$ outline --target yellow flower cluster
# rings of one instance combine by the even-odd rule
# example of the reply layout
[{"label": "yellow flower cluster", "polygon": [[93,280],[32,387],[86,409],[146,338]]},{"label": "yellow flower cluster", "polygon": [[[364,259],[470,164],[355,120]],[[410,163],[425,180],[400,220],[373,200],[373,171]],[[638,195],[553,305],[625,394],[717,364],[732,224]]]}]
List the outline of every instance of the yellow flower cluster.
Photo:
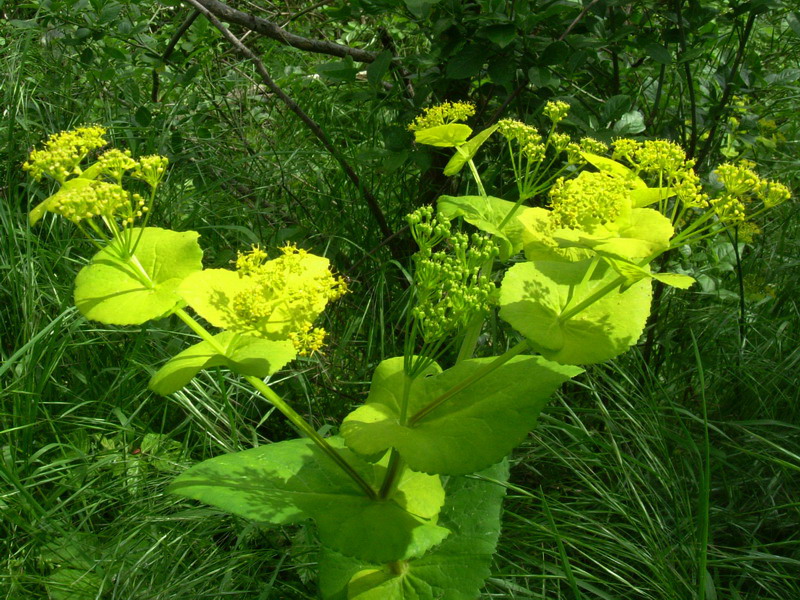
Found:
[{"label": "yellow flower cluster", "polygon": [[724,163],[716,168],[715,175],[724,188],[724,192],[710,202],[721,221],[742,222],[747,218],[747,205],[759,199],[767,209],[778,205],[790,199],[791,193],[785,185],[760,178],[752,168],[754,164],[747,161],[743,161],[739,164]]},{"label": "yellow flower cluster", "polygon": [[168,164],[168,158],[158,155],[149,155],[140,158],[133,171],[132,176],[145,182],[154,190],[158,185],[166,172],[166,168]]},{"label": "yellow flower cluster", "polygon": [[118,185],[99,181],[91,181],[87,180],[85,185],[78,185],[66,186],[50,198],[47,209],[68,219],[74,223],[79,224],[82,220],[100,216],[109,218],[115,214],[121,212],[128,215],[127,220],[133,221],[131,202],[132,198],[136,208],[137,216],[141,216],[143,212],[147,210],[144,200],[137,194],[131,195]]},{"label": "yellow flower cluster", "polygon": [[694,165],[691,161],[687,161],[685,151],[677,144],[664,140],[647,140],[635,151],[635,160],[639,168],[645,173],[670,177],[674,176],[678,172]]},{"label": "yellow flower cluster", "polygon": [[51,135],[45,143],[43,149],[32,151],[28,160],[23,165],[23,170],[28,171],[37,182],[44,176],[48,176],[63,184],[69,176],[80,174],[79,163],[93,150],[104,146],[107,142],[105,138],[106,130],[99,126],[88,126]]},{"label": "yellow flower cluster", "polygon": [[137,161],[132,158],[130,150],[121,151],[117,149],[111,149],[99,156],[96,164],[103,174],[107,175],[119,183],[124,175],[127,171],[134,169],[138,165]]},{"label": "yellow flower cluster", "polygon": [[540,162],[544,160],[546,152],[546,146],[542,141],[542,137],[536,128],[513,119],[504,119],[498,122],[498,132],[502,135],[509,141],[516,141],[519,147],[520,152],[532,163]]},{"label": "yellow flower cluster", "polygon": [[583,171],[575,178],[566,180],[562,177],[557,180],[550,191],[550,200],[552,211],[552,224],[557,228],[583,229],[590,231],[594,225],[601,225],[617,220],[626,203],[630,203],[629,192],[624,182],[619,178],[610,176],[604,173]]},{"label": "yellow flower cluster", "polygon": [[338,299],[348,291],[344,280],[333,275],[328,267],[327,259],[310,254],[306,251],[290,245],[281,249],[282,255],[270,261],[262,249],[254,247],[248,252],[239,254],[236,263],[238,274],[249,283],[246,289],[235,294],[233,298],[232,309],[241,331],[272,339],[292,339],[300,355],[308,355],[321,348],[325,335],[325,329],[313,327],[313,322],[325,308],[328,302]]},{"label": "yellow flower cluster", "polygon": [[464,121],[475,114],[475,108],[473,104],[462,102],[444,102],[444,103],[424,109],[422,114],[417,116],[408,126],[408,131],[415,131],[427,129],[451,123]]},{"label": "yellow flower cluster", "polygon": [[568,114],[570,107],[568,103],[561,101],[548,101],[543,110],[543,114],[555,125],[564,119]]}]

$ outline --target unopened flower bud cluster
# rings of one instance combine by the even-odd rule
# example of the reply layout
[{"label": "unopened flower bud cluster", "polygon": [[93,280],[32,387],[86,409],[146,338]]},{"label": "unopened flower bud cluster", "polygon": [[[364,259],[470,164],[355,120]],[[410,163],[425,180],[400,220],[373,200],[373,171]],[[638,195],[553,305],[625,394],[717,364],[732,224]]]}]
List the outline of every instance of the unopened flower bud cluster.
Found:
[{"label": "unopened flower bud cluster", "polygon": [[[433,342],[456,334],[468,325],[475,315],[485,314],[489,311],[496,287],[490,279],[481,273],[484,266],[499,254],[496,244],[489,238],[476,234],[451,233],[448,228],[443,232],[444,221],[426,208],[409,215],[409,220],[416,231],[415,237],[420,243],[420,251],[414,256],[417,301],[411,313],[420,327],[425,342]],[[430,241],[444,242],[445,250],[434,251]]]},{"label": "unopened flower bud cluster", "polygon": [[62,184],[70,177],[81,173],[79,166],[81,162],[91,151],[101,147],[107,143],[105,139],[106,130],[99,126],[88,126],[51,135],[44,144],[44,148],[32,151],[28,160],[23,165],[23,170],[30,172],[31,176],[37,181],[47,176]]}]

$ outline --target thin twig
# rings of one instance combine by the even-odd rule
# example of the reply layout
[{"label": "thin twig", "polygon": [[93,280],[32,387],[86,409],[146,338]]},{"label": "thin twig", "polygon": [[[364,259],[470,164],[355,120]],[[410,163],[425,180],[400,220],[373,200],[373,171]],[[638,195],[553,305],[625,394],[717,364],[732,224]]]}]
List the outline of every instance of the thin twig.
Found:
[{"label": "thin twig", "polygon": [[[170,40],[161,56],[161,59],[165,64],[169,59],[181,37],[185,34],[199,15],[200,11],[194,10],[181,24]],[[151,100],[156,104],[159,100],[159,93],[160,81],[157,68],[154,68],[152,74],[152,85]]]},{"label": "thin twig", "polygon": [[[215,17],[202,3],[209,0],[183,0],[199,10],[223,35],[239,52],[252,61],[264,84],[304,123],[326,149],[339,163],[346,175],[361,193],[384,238],[390,238],[393,234],[374,195],[365,187],[352,167],[318,124],[307,114],[300,107],[289,95],[273,81],[262,61]],[[390,244],[389,247],[394,257],[399,259],[401,254],[395,244]]]}]

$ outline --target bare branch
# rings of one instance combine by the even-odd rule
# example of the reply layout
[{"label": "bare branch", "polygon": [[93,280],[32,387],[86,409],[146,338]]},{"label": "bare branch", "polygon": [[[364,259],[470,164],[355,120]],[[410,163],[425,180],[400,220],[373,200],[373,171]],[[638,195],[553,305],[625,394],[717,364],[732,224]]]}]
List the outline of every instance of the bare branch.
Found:
[{"label": "bare branch", "polygon": [[[369,189],[365,187],[356,173],[339,149],[335,146],[322,129],[310,116],[303,111],[297,103],[272,80],[262,61],[211,13],[203,4],[210,0],[183,0],[200,11],[223,35],[238,51],[253,62],[264,84],[293,112],[298,116],[326,149],[339,163],[346,175],[361,193],[384,238],[391,238],[392,232],[376,199]],[[389,247],[396,259],[401,254],[397,245],[389,243]]]},{"label": "bare branch", "polygon": [[355,61],[369,63],[374,61],[378,54],[323,40],[314,40],[293,34],[287,31],[271,21],[242,12],[216,0],[183,0],[194,7],[204,8],[207,12],[228,23],[236,24],[289,46],[311,52],[341,57],[351,56]]},{"label": "bare branch", "polygon": [[[173,35],[163,53],[160,59],[166,63],[169,59],[177,44],[181,38],[191,26],[196,19],[200,14],[199,10],[194,10],[182,23]],[[160,82],[157,68],[154,68],[152,74],[152,85],[151,100],[155,103],[159,102],[159,90]]]}]

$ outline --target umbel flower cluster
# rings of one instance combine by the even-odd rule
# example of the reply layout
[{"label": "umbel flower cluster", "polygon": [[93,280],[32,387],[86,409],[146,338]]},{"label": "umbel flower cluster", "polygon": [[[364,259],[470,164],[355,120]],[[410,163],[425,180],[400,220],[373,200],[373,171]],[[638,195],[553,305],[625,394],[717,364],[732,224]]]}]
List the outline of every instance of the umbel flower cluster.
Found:
[{"label": "umbel flower cluster", "polygon": [[122,185],[123,177],[128,173],[134,178],[144,181],[151,189],[151,201],[157,187],[165,175],[168,162],[166,157],[155,155],[143,157],[137,161],[131,157],[130,151],[110,149],[99,155],[94,163],[84,170],[81,165],[92,152],[106,145],[106,130],[99,126],[89,126],[50,135],[43,148],[32,151],[23,167],[37,182],[47,176],[60,184],[60,189],[32,210],[30,216],[31,224],[35,223],[47,212],[57,213],[79,226],[83,221],[101,217],[113,235],[116,231],[118,218],[123,228],[132,225],[136,219],[144,217],[149,210],[150,202],[137,193],[127,191]]},{"label": "umbel flower cluster", "polygon": [[[484,265],[492,263],[499,253],[496,245],[490,238],[478,234],[468,235],[458,232],[451,232],[450,224],[438,215],[434,215],[433,207],[427,206],[419,209],[407,217],[413,236],[420,249],[414,256],[416,301],[411,313],[420,328],[423,340],[430,343],[456,334],[465,328],[474,317],[487,315],[493,302],[495,286],[486,272],[482,271]],[[434,252],[435,248],[440,245],[445,248]]]},{"label": "umbel flower cluster", "polygon": [[[30,212],[32,225],[50,211],[75,223],[100,250],[101,261],[88,265],[77,279],[76,302],[89,318],[109,323],[127,325],[162,316],[188,304],[213,325],[245,339],[257,338],[290,345],[297,354],[308,355],[320,349],[327,332],[313,324],[328,304],[348,291],[344,280],[331,272],[328,260],[291,245],[282,248],[280,256],[270,260],[266,252],[257,246],[237,256],[236,271],[221,269],[201,269],[201,249],[196,245],[197,233],[182,233],[146,226],[150,208],[166,172],[168,158],[156,155],[134,158],[128,150],[99,150],[106,145],[106,130],[99,126],[88,126],[50,136],[41,149],[34,150],[22,167],[37,180],[47,177],[59,183],[59,189]],[[149,186],[148,199],[125,188],[131,178]],[[121,289],[107,291],[102,285],[111,280]],[[229,360],[243,350],[228,346]],[[143,217],[142,227],[133,227],[137,219]],[[94,152],[95,160],[85,165]],[[136,304],[138,311],[129,308]]]},{"label": "umbel flower cluster", "polygon": [[310,355],[322,347],[326,333],[322,327],[313,327],[313,322],[323,311],[328,303],[336,300],[347,292],[347,286],[343,279],[332,274],[325,259],[311,254],[293,245],[287,245],[280,249],[282,255],[270,261],[266,252],[257,246],[244,253],[239,253],[236,263],[237,273],[246,286],[233,295],[231,306],[233,312],[232,323],[229,329],[269,339],[290,339],[300,355]]}]

